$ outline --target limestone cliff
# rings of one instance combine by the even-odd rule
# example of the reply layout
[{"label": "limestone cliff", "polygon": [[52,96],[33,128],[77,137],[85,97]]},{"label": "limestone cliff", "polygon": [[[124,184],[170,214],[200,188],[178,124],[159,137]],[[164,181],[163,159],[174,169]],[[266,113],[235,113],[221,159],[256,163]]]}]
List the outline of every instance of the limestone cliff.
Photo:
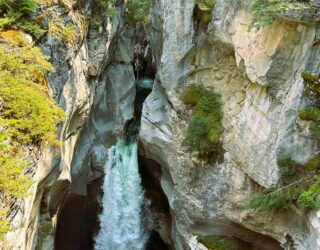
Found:
[{"label": "limestone cliff", "polygon": [[[149,23],[145,25],[148,47],[156,73],[153,90],[144,103],[141,124],[139,153],[145,159],[155,163],[149,169],[154,179],[158,179],[169,203],[172,220],[171,237],[175,249],[205,249],[196,239],[195,235],[219,235],[232,236],[251,243],[258,249],[320,249],[320,215],[313,212],[306,214],[293,205],[281,212],[269,212],[259,213],[242,208],[260,187],[271,187],[279,182],[278,155],[288,153],[294,156],[294,161],[304,164],[319,152],[319,143],[311,134],[308,123],[300,120],[297,114],[300,109],[310,104],[311,100],[305,95],[305,81],[301,75],[302,71],[314,75],[320,75],[320,47],[314,41],[320,35],[319,22],[319,11],[316,4],[310,9],[288,10],[274,23],[259,30],[248,31],[251,15],[249,9],[251,0],[218,0],[212,11],[213,20],[207,25],[201,25],[195,18],[195,2],[191,0],[158,0],[153,2]],[[72,8],[67,11],[56,3],[46,10],[47,18],[77,25],[78,33],[76,41],[71,45],[48,34],[42,38],[41,47],[46,54],[50,56],[57,71],[48,77],[53,95],[66,112],[68,118],[60,129],[60,135],[63,145],[58,152],[45,148],[35,168],[35,183],[30,196],[26,198],[12,221],[14,230],[7,235],[10,249],[52,249],[67,240],[59,229],[77,230],[80,238],[85,238],[94,233],[87,222],[92,222],[99,209],[96,203],[99,196],[100,178],[103,174],[102,168],[107,158],[106,151],[126,129],[126,125],[134,117],[135,77],[133,66],[135,40],[139,39],[139,30],[125,23],[120,0],[118,7],[119,15],[98,24],[94,23],[95,18],[101,14],[94,1],[85,1],[80,8],[75,8],[77,1],[69,1]],[[184,144],[184,133],[191,111],[181,100],[184,89],[194,84],[212,88],[221,95],[223,106],[223,146],[216,162],[209,163],[199,159],[198,154],[188,152]],[[82,249],[80,243],[75,242],[74,249]],[[63,224],[68,220],[74,220],[74,224]],[[78,224],[82,228],[67,228]],[[155,168],[157,164],[161,166],[161,171]]]},{"label": "limestone cliff", "polygon": [[[173,238],[177,249],[193,248],[192,234],[218,234],[233,235],[255,243],[259,249],[277,249],[259,236],[270,236],[277,241],[286,249],[318,249],[318,220],[316,214],[304,215],[293,207],[281,213],[270,213],[258,214],[242,209],[256,188],[257,184],[268,187],[277,183],[279,177],[276,157],[281,153],[291,153],[298,162],[304,163],[314,155],[319,149],[317,140],[311,138],[306,125],[297,120],[297,111],[309,103],[304,94],[305,83],[301,76],[301,71],[319,75],[319,66],[315,59],[319,56],[319,47],[314,45],[314,40],[319,31],[316,19],[309,20],[289,18],[292,13],[259,31],[247,31],[250,22],[249,1],[218,1],[212,13],[214,18],[207,28],[198,30],[194,17],[194,1],[164,1],[156,1],[152,14],[150,40],[154,53],[157,67],[156,84],[151,94],[145,102],[140,135],[147,156],[161,164],[163,173],[161,183],[170,203],[174,220]],[[181,101],[181,90],[194,83],[212,87],[222,96],[224,113],[223,124],[225,128],[223,146],[225,151],[223,159],[215,164],[207,164],[201,161],[193,154],[186,153],[183,142],[188,111]]]}]

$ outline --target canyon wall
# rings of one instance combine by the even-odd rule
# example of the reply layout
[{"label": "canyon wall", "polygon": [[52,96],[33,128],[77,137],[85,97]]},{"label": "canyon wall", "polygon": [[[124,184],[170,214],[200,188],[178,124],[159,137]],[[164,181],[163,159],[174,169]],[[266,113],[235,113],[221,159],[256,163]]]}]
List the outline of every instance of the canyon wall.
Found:
[{"label": "canyon wall", "polygon": [[[307,163],[319,150],[318,141],[311,136],[310,124],[299,119],[297,114],[300,109],[310,104],[310,100],[304,95],[305,82],[300,72],[307,72],[313,75],[320,75],[320,46],[313,44],[320,32],[315,13],[310,19],[310,10],[289,10],[274,23],[259,30],[247,31],[251,18],[249,10],[251,0],[218,0],[212,12],[213,20],[206,26],[195,20],[195,4],[193,0],[156,0],[153,6],[146,32],[156,71],[154,87],[144,104],[141,122],[139,153],[145,158],[152,160],[161,166],[161,186],[169,202],[172,220],[171,237],[175,249],[206,249],[195,240],[195,235],[212,235],[233,236],[251,243],[259,249],[320,249],[320,215],[313,212],[305,214],[293,205],[280,212],[267,212],[259,213],[243,208],[260,186],[269,188],[279,182],[277,158],[280,154],[290,153],[298,163]],[[86,213],[98,211],[90,208],[99,197],[99,186],[108,147],[115,144],[117,138],[123,135],[125,126],[134,116],[135,78],[132,64],[133,60],[135,29],[125,24],[121,14],[94,27],[93,19],[101,14],[93,2],[87,1],[79,10],[66,12],[59,4],[45,10],[50,19],[76,24],[78,31],[77,41],[70,45],[46,34],[41,43],[42,50],[50,56],[57,71],[48,77],[53,95],[66,112],[67,119],[60,129],[60,139],[64,142],[59,150],[44,149],[35,168],[34,186],[29,196],[22,203],[12,222],[14,230],[7,234],[8,245],[14,249],[53,249],[59,226],[59,216],[63,220],[73,216],[81,222]],[[223,106],[223,145],[214,163],[200,160],[196,152],[190,153],[184,144],[185,129],[192,111],[181,100],[185,89],[194,84],[212,88],[221,95]],[[78,1],[70,1],[71,6]],[[72,227],[67,230],[80,230]]]},{"label": "canyon wall", "polygon": [[[247,31],[251,18],[249,10],[250,1],[218,1],[212,13],[213,21],[206,27],[201,27],[194,19],[194,1],[156,1],[151,17],[149,39],[154,52],[157,71],[155,87],[144,105],[140,138],[147,156],[162,165],[163,174],[161,180],[163,189],[168,197],[174,221],[172,235],[177,249],[194,248],[193,234],[216,235],[232,235],[253,243],[260,249],[276,249],[275,243],[261,236],[270,236],[278,242],[286,249],[319,249],[319,222],[317,214],[306,215],[293,206],[281,212],[257,213],[243,209],[258,186],[269,187],[275,185],[279,180],[277,157],[281,154],[290,153],[298,163],[306,163],[319,149],[317,140],[313,139],[307,124],[297,118],[297,111],[310,103],[304,95],[305,82],[301,76],[301,71],[319,75],[319,64],[315,58],[320,56],[319,46],[314,46],[314,40],[320,30],[314,19],[304,18],[305,14],[293,10],[272,24],[260,30]],[[181,100],[185,88],[195,84],[213,88],[222,97],[224,117],[223,154],[215,164],[209,164],[198,159],[197,154],[188,153],[183,143],[185,130],[190,112]]]}]

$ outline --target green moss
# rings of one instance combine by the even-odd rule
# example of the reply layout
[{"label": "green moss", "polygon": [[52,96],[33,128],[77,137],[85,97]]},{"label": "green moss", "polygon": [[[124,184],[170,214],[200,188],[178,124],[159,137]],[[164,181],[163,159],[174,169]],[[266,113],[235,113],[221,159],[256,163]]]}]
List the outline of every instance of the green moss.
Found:
[{"label": "green moss", "polygon": [[316,107],[309,107],[302,110],[300,110],[298,114],[300,119],[310,121],[312,121],[310,128],[313,134],[316,139],[320,140],[320,109]]},{"label": "green moss", "polygon": [[196,16],[197,16],[196,19],[206,24],[209,24],[212,20],[212,10],[215,6],[216,2],[216,0],[196,0]]},{"label": "green moss", "polygon": [[318,121],[312,128],[313,133],[316,139],[320,140],[320,124]]},{"label": "green moss", "polygon": [[319,77],[306,72],[302,72],[301,75],[303,79],[309,82],[314,83],[318,81],[319,79]]},{"label": "green moss", "polygon": [[282,10],[288,8],[289,4],[298,2],[302,2],[299,0],[253,0],[250,9],[252,13],[252,16],[251,23],[249,26],[249,31],[251,28],[255,28],[259,29],[267,25],[269,25],[273,23],[278,17]]},{"label": "green moss", "polygon": [[209,235],[211,236],[198,236],[197,238],[198,242],[199,242],[211,250],[229,250],[233,249],[242,250],[249,250],[254,249],[252,245],[248,243],[232,237]]},{"label": "green moss", "polygon": [[305,166],[308,170],[313,170],[320,169],[320,154],[318,154],[312,158]]},{"label": "green moss", "polygon": [[300,119],[305,120],[312,121],[316,121],[320,119],[320,109],[316,107],[309,107],[302,110],[300,110],[298,114]]},{"label": "green moss", "polygon": [[70,43],[74,43],[76,40],[76,27],[75,25],[70,23],[66,25],[60,23],[50,22],[49,27],[50,34],[54,37],[66,41]]},{"label": "green moss", "polygon": [[223,129],[222,122],[223,114],[221,106],[222,106],[220,96],[213,92],[202,87],[198,86],[190,86],[185,93],[183,99],[184,103],[193,107],[195,112],[191,119],[186,132],[185,141],[190,151],[198,151],[202,154],[208,154],[217,150],[218,150],[221,142],[221,136],[223,133]]}]

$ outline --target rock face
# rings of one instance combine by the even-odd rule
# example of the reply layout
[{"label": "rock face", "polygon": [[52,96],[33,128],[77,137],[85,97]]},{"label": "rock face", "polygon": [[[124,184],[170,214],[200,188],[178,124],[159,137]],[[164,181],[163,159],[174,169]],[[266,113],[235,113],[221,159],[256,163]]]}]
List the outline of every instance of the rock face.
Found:
[{"label": "rock face", "polygon": [[[76,12],[68,11],[58,3],[52,6],[45,11],[49,20],[61,21],[67,23],[74,23],[78,30],[78,36],[75,43],[68,43],[49,34],[41,43],[41,47],[46,54],[50,56],[57,72],[50,75],[48,80],[52,90],[52,94],[64,109],[67,117],[60,130],[60,138],[63,143],[60,149],[44,149],[35,168],[34,187],[29,197],[24,200],[13,220],[11,225],[16,229],[7,234],[8,249],[53,249],[55,245],[59,248],[54,239],[58,223],[59,230],[59,216],[63,220],[74,209],[80,210],[75,216],[87,216],[87,213],[93,213],[93,217],[99,213],[91,208],[97,206],[97,198],[101,183],[96,180],[103,176],[103,169],[106,159],[106,149],[115,142],[116,138],[122,134],[125,123],[133,118],[135,93],[135,79],[132,65],[134,41],[134,29],[127,26],[120,17],[115,17],[112,22],[101,23],[100,28],[91,27],[91,23],[82,23],[82,17],[90,16],[95,17],[98,7],[89,1]],[[74,218],[75,223],[82,220],[86,218]],[[80,241],[79,245],[75,246],[84,249]],[[67,231],[70,225],[64,224]],[[84,235],[78,237],[84,239]]]},{"label": "rock face", "polygon": [[[157,72],[153,89],[144,103],[140,134],[140,149],[145,157],[161,166],[161,187],[168,200],[172,219],[171,238],[176,249],[207,249],[195,240],[194,234],[233,236],[251,243],[259,249],[296,249],[307,250],[320,248],[320,215],[311,213],[307,215],[292,206],[281,212],[257,214],[242,208],[259,186],[270,187],[278,183],[279,177],[277,162],[278,154],[291,153],[297,162],[305,163],[319,151],[319,142],[311,137],[309,125],[297,118],[297,111],[311,103],[304,93],[305,83],[301,75],[301,71],[320,76],[320,47],[314,43],[319,34],[317,1],[311,1],[312,7],[284,12],[278,21],[258,31],[246,31],[250,20],[250,0],[218,0],[212,13],[213,21],[207,26],[194,19],[194,0],[156,0],[154,4],[147,33],[149,61],[153,61]],[[57,71],[49,77],[52,94],[66,111],[67,119],[60,129],[60,137],[63,143],[60,149],[44,149],[35,168],[35,184],[30,196],[24,200],[12,223],[14,230],[7,235],[8,249],[62,249],[63,244],[81,249],[92,248],[92,242],[83,242],[91,237],[95,230],[79,222],[94,221],[91,215],[98,212],[99,179],[103,174],[103,165],[107,159],[106,150],[124,131],[125,124],[134,117],[135,82],[132,64],[135,30],[124,23],[121,15],[100,24],[98,28],[93,25],[94,17],[99,13],[92,1],[87,1],[80,13],[68,12],[68,18],[62,18],[62,6],[54,5],[47,10],[48,17],[76,24],[79,34],[74,44],[69,44],[48,35],[41,43],[42,50],[50,56]],[[184,145],[184,134],[191,112],[180,100],[184,90],[193,83],[212,88],[221,95],[224,115],[223,151],[216,162],[210,164],[199,159],[198,154],[188,152]],[[74,238],[66,239],[62,228],[78,233],[75,237],[86,239],[72,246]],[[84,25],[80,16],[91,17],[91,22]],[[70,217],[74,216],[70,223],[65,221]]]},{"label": "rock face", "polygon": [[[316,249],[320,247],[318,243],[318,220],[316,216],[303,216],[296,208],[292,207],[281,213],[256,214],[241,207],[249,200],[257,184],[266,187],[274,186],[279,180],[277,161],[278,154],[291,153],[299,163],[306,163],[319,149],[318,142],[310,137],[305,126],[297,117],[297,111],[310,103],[304,95],[305,84],[300,72],[309,72],[319,76],[319,66],[316,58],[320,56],[320,49],[312,43],[319,30],[314,19],[293,18],[296,13],[287,13],[278,21],[258,31],[246,31],[251,18],[248,9],[251,1],[234,1],[218,0],[213,12],[214,19],[205,30],[198,29],[199,26],[193,18],[194,1],[179,1],[161,0],[156,2],[153,11],[149,36],[157,68],[156,83],[144,106],[140,138],[147,156],[162,165],[163,174],[161,180],[163,189],[168,197],[174,218],[173,240],[177,249],[192,248],[192,234],[212,234],[232,235],[253,243],[260,249],[277,249],[276,243],[265,237],[263,245],[257,244],[261,235],[273,237],[284,249]],[[200,161],[195,154],[187,153],[183,145],[184,132],[188,115],[187,107],[181,102],[181,90],[192,84],[198,84],[212,88],[222,96],[224,116],[223,123],[225,129],[223,145],[225,152],[223,159],[212,165]]]}]

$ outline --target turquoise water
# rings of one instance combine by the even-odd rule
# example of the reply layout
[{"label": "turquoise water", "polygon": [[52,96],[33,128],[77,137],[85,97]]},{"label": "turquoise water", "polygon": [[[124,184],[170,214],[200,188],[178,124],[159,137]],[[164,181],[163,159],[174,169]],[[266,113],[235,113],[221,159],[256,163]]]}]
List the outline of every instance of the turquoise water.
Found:
[{"label": "turquoise water", "polygon": [[137,86],[141,88],[152,89],[154,81],[152,78],[145,77],[144,79],[137,80],[136,82]]},{"label": "turquoise water", "polygon": [[119,141],[116,145],[108,150],[108,160],[105,166],[105,177],[103,186],[104,194],[102,200],[103,212],[99,217],[101,229],[95,240],[96,244],[94,249],[99,250],[143,250],[148,238],[148,234],[144,228],[142,220],[142,206],[145,202],[144,193],[141,186],[141,179],[138,170],[137,147],[137,142],[126,145],[123,141]]}]

